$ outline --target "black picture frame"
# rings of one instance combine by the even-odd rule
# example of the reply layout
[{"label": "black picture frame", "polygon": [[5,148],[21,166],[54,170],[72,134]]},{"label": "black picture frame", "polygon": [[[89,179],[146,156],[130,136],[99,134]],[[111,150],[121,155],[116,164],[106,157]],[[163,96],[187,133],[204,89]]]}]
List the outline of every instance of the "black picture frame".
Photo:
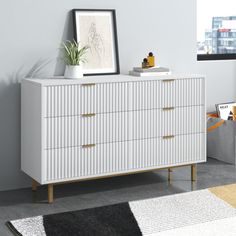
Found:
[{"label": "black picture frame", "polygon": [[113,9],[73,9],[72,12],[73,19],[73,23],[74,39],[78,42],[80,42],[80,39],[78,35],[78,28],[80,27],[77,23],[77,14],[81,12],[81,13],[85,14],[86,12],[91,13],[97,13],[101,14],[102,12],[111,14],[112,26],[111,24],[112,30],[111,28],[112,36],[112,49],[113,47],[112,54],[112,58],[114,61],[114,68],[111,68],[111,71],[107,70],[103,72],[100,68],[94,68],[92,72],[87,72],[85,71],[84,75],[87,76],[106,75],[111,75],[120,74],[119,54],[118,45],[117,29],[116,16],[116,11]]}]

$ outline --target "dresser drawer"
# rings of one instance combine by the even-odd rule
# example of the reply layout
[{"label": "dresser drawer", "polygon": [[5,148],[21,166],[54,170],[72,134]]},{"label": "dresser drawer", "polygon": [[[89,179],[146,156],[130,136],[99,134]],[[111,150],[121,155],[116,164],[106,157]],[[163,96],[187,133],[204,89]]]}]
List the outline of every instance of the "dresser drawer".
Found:
[{"label": "dresser drawer", "polygon": [[103,174],[110,173],[125,171],[130,169],[130,147],[131,142],[119,142],[117,143],[102,144],[83,148],[84,147],[76,147],[56,149],[46,150],[44,151],[45,155],[44,161],[45,165],[45,170],[44,177],[45,181],[61,180],[65,180],[73,178],[91,176],[98,176]]},{"label": "dresser drawer", "polygon": [[200,134],[182,135],[171,137],[139,140],[133,141],[132,150],[132,168],[136,169],[148,167],[161,167],[187,164],[206,161],[205,140],[205,133],[198,133]]},{"label": "dresser drawer", "polygon": [[43,111],[44,117],[52,117],[76,115],[87,113],[105,113],[127,111],[133,110],[154,109],[172,106],[176,107],[181,106],[201,105],[204,104],[204,79],[200,78],[193,78],[191,79],[159,80],[153,81],[142,81],[114,83],[84,84],[48,86],[44,87],[45,106]]},{"label": "dresser drawer", "polygon": [[122,112],[118,113],[110,113],[98,114],[92,113],[79,116],[53,117],[55,118],[45,118],[45,145],[44,145],[46,149],[55,148],[60,148],[76,146],[87,144],[95,144],[104,143],[125,141],[130,139],[129,125],[131,114],[131,112]]},{"label": "dresser drawer", "polygon": [[67,116],[84,114],[91,113],[107,113],[114,112],[127,111],[131,109],[129,95],[130,97],[129,89],[130,83],[102,83],[98,84],[86,84],[82,85],[78,84],[72,85],[48,86],[44,86],[45,103],[44,112],[44,117],[50,117]]},{"label": "dresser drawer", "polygon": [[193,106],[191,107],[167,107],[162,109],[148,110],[134,111],[132,119],[132,126],[133,133],[132,135],[133,139],[137,139],[154,138],[167,135],[172,135],[187,134],[205,132],[205,106]]},{"label": "dresser drawer", "polygon": [[46,149],[78,146],[88,144],[95,144],[115,142],[138,139],[155,138],[167,135],[172,135],[187,134],[205,132],[205,124],[204,120],[205,114],[205,110],[204,106],[194,106],[190,107],[180,107],[174,108],[170,107],[162,109],[147,110],[113,113],[108,113],[98,114],[92,113],[79,116],[70,116],[49,118],[45,118],[45,142],[44,146]]},{"label": "dresser drawer", "polygon": [[191,79],[179,79],[167,80],[145,81],[137,82],[133,83],[132,92],[132,99],[133,103],[132,108],[133,110],[154,109],[166,107],[193,106],[191,105],[203,105],[205,100],[204,89],[204,78],[193,78]]}]

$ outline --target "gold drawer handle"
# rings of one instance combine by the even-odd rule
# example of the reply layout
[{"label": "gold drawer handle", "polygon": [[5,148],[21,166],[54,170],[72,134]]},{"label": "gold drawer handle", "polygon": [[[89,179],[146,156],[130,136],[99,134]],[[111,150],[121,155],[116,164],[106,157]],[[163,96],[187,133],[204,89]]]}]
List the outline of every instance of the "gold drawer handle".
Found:
[{"label": "gold drawer handle", "polygon": [[161,110],[166,111],[174,110],[176,108],[172,107],[166,107]]},{"label": "gold drawer handle", "polygon": [[166,79],[161,81],[165,82],[174,82],[176,80],[174,79]]},{"label": "gold drawer handle", "polygon": [[83,87],[95,86],[97,84],[93,83],[87,83],[85,84],[81,84],[82,88]]},{"label": "gold drawer handle", "polygon": [[82,148],[91,148],[97,146],[94,144],[85,144],[87,145],[82,145]]},{"label": "gold drawer handle", "polygon": [[83,114],[80,116],[85,117],[93,117],[97,115],[94,113],[90,113],[88,114]]},{"label": "gold drawer handle", "polygon": [[163,136],[163,139],[172,139],[176,137],[173,135],[169,135],[167,136]]}]

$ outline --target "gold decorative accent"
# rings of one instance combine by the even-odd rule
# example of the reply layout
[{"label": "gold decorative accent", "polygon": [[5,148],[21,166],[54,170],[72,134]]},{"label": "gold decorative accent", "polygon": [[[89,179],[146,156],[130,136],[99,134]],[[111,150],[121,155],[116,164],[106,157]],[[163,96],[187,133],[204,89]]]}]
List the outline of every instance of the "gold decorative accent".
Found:
[{"label": "gold decorative accent", "polygon": [[53,195],[54,195],[53,192],[54,194],[53,188],[53,184],[48,184],[48,203],[53,203],[54,198]]},{"label": "gold decorative accent", "polygon": [[36,183],[38,182],[33,179],[32,180],[32,191],[36,191],[37,189],[38,184],[39,185],[40,184]]},{"label": "gold decorative accent", "polygon": [[85,117],[93,117],[97,115],[94,113],[90,113],[88,114],[83,114],[80,116]]},{"label": "gold decorative accent", "polygon": [[163,139],[172,139],[176,137],[173,135],[169,135],[167,136],[163,136]]},{"label": "gold decorative accent", "polygon": [[192,181],[196,181],[197,175],[197,165],[196,164],[192,164],[191,167],[191,179]]},{"label": "gold decorative accent", "polygon": [[176,80],[174,79],[166,79],[161,81],[165,82],[174,82]]},{"label": "gold decorative accent", "polygon": [[88,83],[84,84],[81,84],[81,86],[86,87],[91,86],[95,86],[97,84],[93,83]]},{"label": "gold decorative accent", "polygon": [[174,110],[176,108],[172,107],[166,107],[161,110],[166,111]]},{"label": "gold decorative accent", "polygon": [[91,148],[96,146],[96,144],[85,144],[87,145],[82,145],[82,148]]}]

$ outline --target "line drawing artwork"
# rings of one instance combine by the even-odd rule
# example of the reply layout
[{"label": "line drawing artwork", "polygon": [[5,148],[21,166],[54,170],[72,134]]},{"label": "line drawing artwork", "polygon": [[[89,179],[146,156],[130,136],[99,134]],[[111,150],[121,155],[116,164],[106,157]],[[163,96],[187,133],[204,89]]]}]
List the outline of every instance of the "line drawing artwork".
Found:
[{"label": "line drawing artwork", "polygon": [[89,28],[88,37],[87,42],[88,40],[88,44],[90,48],[90,50],[92,55],[96,54],[99,58],[101,60],[105,55],[105,49],[102,37],[98,32],[97,30],[96,23],[94,22],[92,22]]},{"label": "line drawing artwork", "polygon": [[79,38],[82,45],[88,45],[89,47],[88,53],[86,55],[86,59],[88,63],[83,65],[84,70],[89,73],[93,70],[107,70],[113,67],[113,49],[112,44],[113,40],[112,35],[112,30],[109,16],[92,16],[82,15],[79,19],[79,26],[80,24],[79,33]]}]

